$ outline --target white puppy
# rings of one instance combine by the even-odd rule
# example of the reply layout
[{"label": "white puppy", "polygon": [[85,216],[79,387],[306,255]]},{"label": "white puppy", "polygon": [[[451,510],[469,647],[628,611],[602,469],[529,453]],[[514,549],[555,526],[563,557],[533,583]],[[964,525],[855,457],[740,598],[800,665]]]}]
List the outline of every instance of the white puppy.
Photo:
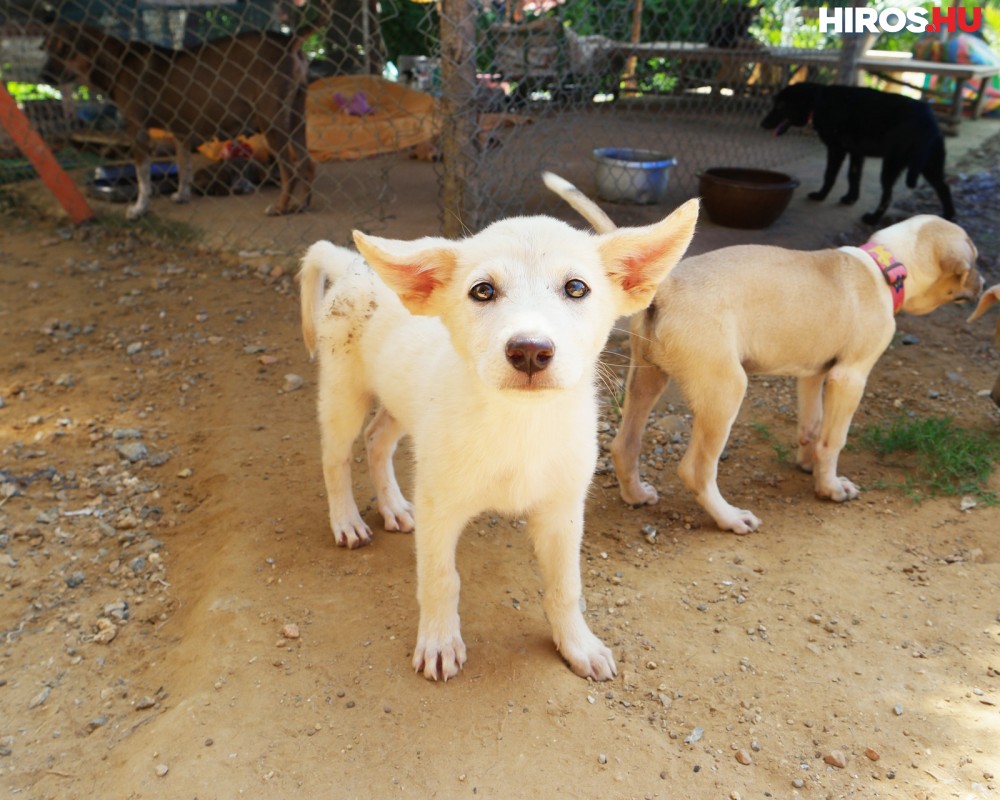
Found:
[{"label": "white puppy", "polygon": [[[387,530],[415,530],[420,621],[412,665],[427,678],[445,680],[457,674],[467,658],[458,616],[459,578],[454,561],[458,539],[469,519],[487,509],[527,517],[545,587],[544,606],[557,648],[576,674],[603,681],[617,674],[613,654],[589,629],[582,615],[579,558],[585,500],[597,457],[596,365],[614,320],[647,306],[663,276],[680,260],[693,234],[699,204],[691,200],[659,224],[594,235],[548,217],[507,218],[462,241],[428,238],[406,242],[353,234],[364,260],[353,252],[322,241],[309,248],[301,270],[303,331],[307,347],[320,357],[319,402],[323,465],[332,531],[339,546],[358,547],[372,538],[352,495],[351,448],[374,398],[381,406],[366,431],[370,473]],[[405,500],[394,475],[391,457],[402,434],[411,434],[416,463],[414,507]]]}]

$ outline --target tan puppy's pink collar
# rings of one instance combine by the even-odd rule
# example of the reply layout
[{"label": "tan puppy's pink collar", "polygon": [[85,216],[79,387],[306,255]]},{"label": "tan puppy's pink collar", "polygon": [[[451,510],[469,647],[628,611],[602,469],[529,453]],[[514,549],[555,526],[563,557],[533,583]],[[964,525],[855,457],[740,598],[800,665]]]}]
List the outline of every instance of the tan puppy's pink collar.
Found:
[{"label": "tan puppy's pink collar", "polygon": [[904,264],[896,259],[884,245],[872,242],[867,242],[859,247],[871,256],[882,273],[892,292],[893,300],[893,313],[897,314],[905,301],[905,291],[904,282],[908,273]]}]

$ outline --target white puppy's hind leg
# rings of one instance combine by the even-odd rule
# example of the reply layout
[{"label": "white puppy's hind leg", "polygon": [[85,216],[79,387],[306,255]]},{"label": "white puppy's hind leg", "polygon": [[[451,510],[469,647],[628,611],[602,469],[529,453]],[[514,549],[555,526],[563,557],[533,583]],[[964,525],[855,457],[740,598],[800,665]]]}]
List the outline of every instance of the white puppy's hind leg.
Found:
[{"label": "white puppy's hind leg", "polygon": [[319,411],[322,445],[322,464],[328,500],[331,529],[338,545],[353,548],[369,544],[372,537],[371,530],[361,517],[354,498],[351,473],[352,447],[370,406],[370,396],[356,388],[363,386],[359,377],[352,374],[351,364],[347,359],[320,349]]},{"label": "white puppy's hind leg", "polygon": [[395,475],[393,459],[397,444],[404,432],[398,421],[387,412],[384,407],[380,407],[375,417],[366,429],[365,434],[370,476],[376,490],[379,510],[383,517],[385,529],[389,531],[411,532],[414,528],[413,507],[402,493]]},{"label": "white puppy's hind leg", "polygon": [[613,653],[589,628],[582,614],[581,605],[582,590],[579,555],[583,533],[584,503],[582,499],[567,502],[558,497],[532,512],[529,527],[542,574],[544,587],[543,605],[553,631],[553,638],[557,649],[573,671],[579,676],[596,680],[609,680],[618,673]]}]

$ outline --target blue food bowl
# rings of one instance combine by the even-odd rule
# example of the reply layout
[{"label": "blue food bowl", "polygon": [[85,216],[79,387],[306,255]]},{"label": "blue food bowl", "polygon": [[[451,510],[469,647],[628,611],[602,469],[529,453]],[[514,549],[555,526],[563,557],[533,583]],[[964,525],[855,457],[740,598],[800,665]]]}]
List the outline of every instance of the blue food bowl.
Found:
[{"label": "blue food bowl", "polygon": [[597,148],[592,152],[596,163],[596,180],[599,197],[610,202],[645,204],[661,203],[665,198],[669,179],[669,169],[677,164],[676,160],[654,151],[624,148]]}]

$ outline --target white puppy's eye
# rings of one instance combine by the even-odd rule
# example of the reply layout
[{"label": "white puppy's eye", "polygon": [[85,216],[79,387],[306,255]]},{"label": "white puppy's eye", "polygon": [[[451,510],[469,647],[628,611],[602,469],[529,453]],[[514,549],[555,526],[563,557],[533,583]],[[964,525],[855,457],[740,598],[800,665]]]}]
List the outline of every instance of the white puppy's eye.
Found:
[{"label": "white puppy's eye", "polygon": [[567,296],[574,299],[581,299],[590,293],[590,289],[588,285],[581,280],[577,279],[572,279],[565,284],[564,289]]},{"label": "white puppy's eye", "polygon": [[478,302],[488,302],[494,299],[495,291],[494,286],[487,282],[479,282],[471,288],[469,295],[472,299]]}]

